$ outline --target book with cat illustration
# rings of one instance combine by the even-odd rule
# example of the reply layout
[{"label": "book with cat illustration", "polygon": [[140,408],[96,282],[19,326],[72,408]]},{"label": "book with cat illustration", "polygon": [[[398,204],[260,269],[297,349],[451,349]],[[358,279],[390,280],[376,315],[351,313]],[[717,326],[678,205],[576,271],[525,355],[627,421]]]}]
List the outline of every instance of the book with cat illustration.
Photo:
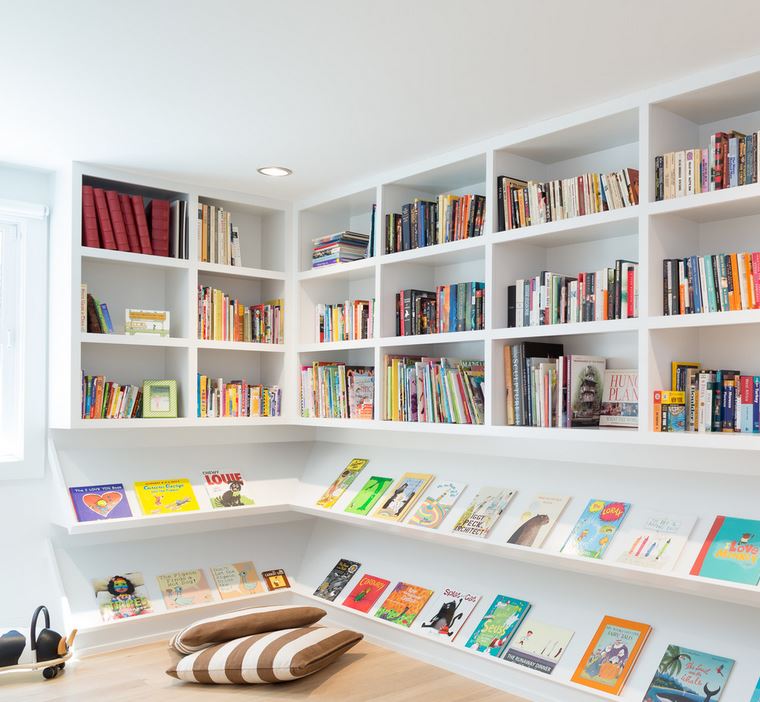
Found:
[{"label": "book with cat illustration", "polygon": [[371,476],[351,501],[344,511],[360,515],[367,515],[392,483],[393,479],[389,477]]},{"label": "book with cat illustration", "polygon": [[186,479],[171,479],[154,481],[138,482],[134,483],[135,494],[145,515],[164,514],[170,514],[178,512],[197,511],[199,507],[191,483]]},{"label": "book with cat illustration", "polygon": [[442,480],[438,480],[430,485],[416,511],[409,520],[409,524],[435,529],[441,525],[466,487],[464,483]]},{"label": "book with cat illustration", "polygon": [[372,607],[379,599],[390,583],[390,581],[385,579],[366,574],[361,577],[359,581],[343,602],[344,606],[348,607],[361,612],[368,613]]},{"label": "book with cat illustration", "polygon": [[509,643],[532,605],[528,602],[523,600],[502,595],[497,595],[466,643],[466,647],[494,657],[505,658]]},{"label": "book with cat illustration", "polygon": [[526,510],[520,516],[518,524],[506,543],[529,547],[540,548],[551,530],[561,515],[571,498],[564,496],[538,495],[532,501]]},{"label": "book with cat illustration", "polygon": [[491,486],[487,486],[480,489],[454,527],[452,532],[486,538],[501,516],[515,493],[514,490]]},{"label": "book with cat illustration", "polygon": [[434,613],[427,619],[421,622],[419,626],[420,632],[437,639],[451,642],[456,638],[481,599],[481,595],[449,588],[445,588],[434,600],[430,611]]},{"label": "book with cat illustration", "polygon": [[384,496],[379,505],[372,516],[376,518],[399,522],[403,520],[432,480],[434,476],[430,474],[418,473],[404,473],[388,494]]},{"label": "book with cat illustration", "polygon": [[217,509],[242,506],[249,506],[255,504],[251,490],[251,484],[245,480],[240,472],[223,472],[219,470],[207,470],[202,472],[203,483],[207,492],[212,509]]},{"label": "book with cat illustration", "polygon": [[98,608],[102,621],[107,622],[132,618],[154,612],[145,585],[144,575],[140,572],[134,571],[120,573],[100,579],[96,579],[92,582]]},{"label": "book with cat illustration", "polygon": [[313,594],[316,596],[331,602],[337,598],[360,568],[360,563],[345,559],[340,559]]},{"label": "book with cat illustration", "polygon": [[398,582],[375,612],[375,617],[409,628],[422,610],[432,595],[434,591],[403,582]]},{"label": "book with cat illustration", "polygon": [[562,553],[598,559],[602,558],[623,521],[630,507],[629,503],[592,499],[588,503],[562,548]]},{"label": "book with cat illustration", "polygon": [[129,506],[123,484],[110,483],[101,485],[74,487],[70,487],[69,490],[75,512],[79,522],[131,517],[132,513]]},{"label": "book with cat illustration", "polygon": [[719,702],[734,664],[734,660],[675,645],[668,645],[644,697],[643,702],[660,702],[664,700],[685,700],[689,702]]},{"label": "book with cat illustration", "polygon": [[757,585],[760,578],[760,521],[722,516],[717,516],[689,574],[751,585]]},{"label": "book with cat illustration", "polygon": [[333,507],[351,485],[359,474],[368,463],[369,459],[354,458],[349,463],[341,472],[319,499],[316,504],[321,507],[328,509]]},{"label": "book with cat illustration", "polygon": [[505,656],[505,660],[548,675],[552,674],[575,633],[571,630],[543,623],[532,618],[527,618],[513,638]]},{"label": "book with cat illustration", "polygon": [[233,599],[245,596],[265,592],[264,584],[260,581],[253,561],[235,563],[212,567],[210,571],[221,599]]},{"label": "book with cat illustration", "polygon": [[201,569],[185,570],[157,576],[157,580],[167,609],[176,609],[188,606],[206,603],[213,601],[206,577]]}]

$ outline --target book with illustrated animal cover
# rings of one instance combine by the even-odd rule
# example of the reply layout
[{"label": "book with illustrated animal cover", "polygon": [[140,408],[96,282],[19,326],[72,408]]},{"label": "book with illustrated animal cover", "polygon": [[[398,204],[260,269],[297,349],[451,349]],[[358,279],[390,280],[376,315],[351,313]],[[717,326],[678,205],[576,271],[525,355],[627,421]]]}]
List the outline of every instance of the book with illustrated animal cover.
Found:
[{"label": "book with illustrated animal cover", "polygon": [[502,595],[497,595],[481,620],[464,646],[495,657],[505,658],[509,643],[532,605],[529,602]]},{"label": "book with illustrated animal cover", "polygon": [[753,585],[757,585],[760,578],[760,521],[722,516],[717,516],[690,573],[694,575]]},{"label": "book with illustrated animal cover", "polygon": [[201,569],[180,571],[156,577],[167,609],[176,609],[192,605],[207,603],[213,601],[206,577]]},{"label": "book with illustrated animal cover", "polygon": [[328,601],[334,601],[343,590],[359,569],[361,565],[360,563],[345,559],[340,559],[313,594]]},{"label": "book with illustrated animal cover", "polygon": [[385,579],[370,575],[364,575],[345,599],[342,605],[367,614],[391,582]]},{"label": "book with illustrated animal cover", "polygon": [[630,507],[629,503],[591,499],[562,547],[562,553],[598,559],[602,558],[623,521]]},{"label": "book with illustrated animal cover", "polygon": [[735,661],[730,659],[674,645],[668,645],[644,697],[644,702],[719,702]]},{"label": "book with illustrated animal cover", "polygon": [[600,411],[599,423],[600,427],[621,427],[636,428],[638,424],[638,370],[606,369],[604,373],[604,383]]},{"label": "book with illustrated animal cover", "polygon": [[261,576],[266,584],[269,591],[273,591],[279,589],[290,588],[290,584],[284,569],[272,569],[274,570],[262,571]]},{"label": "book with illustrated animal cover", "polygon": [[238,598],[248,595],[265,592],[264,585],[259,579],[254,565],[251,561],[227,564],[210,568],[210,570],[220,596],[221,600]]},{"label": "book with illustrated animal cover", "polygon": [[166,480],[139,482],[134,483],[136,496],[145,515],[168,514],[178,512],[197,511],[199,507],[191,483],[186,479],[172,479]]},{"label": "book with illustrated animal cover", "polygon": [[422,633],[440,640],[453,641],[459,633],[481,599],[480,595],[447,588],[434,599],[431,609],[433,613],[427,620],[421,622],[419,628]]},{"label": "book with illustrated animal cover", "polygon": [[574,635],[574,631],[551,625],[545,624],[534,619],[530,618],[525,620],[513,638],[505,657],[507,661],[550,675],[556,667]]},{"label": "book with illustrated animal cover", "polygon": [[415,619],[422,610],[434,592],[428,589],[402,582],[398,582],[375,612],[375,617],[409,628]]},{"label": "book with illustrated animal cover", "polygon": [[319,499],[316,504],[321,507],[328,509],[334,506],[363,469],[368,463],[369,459],[354,458],[349,463],[327,489]]},{"label": "book with illustrated animal cover", "polygon": [[449,481],[436,481],[427,490],[417,510],[411,517],[407,523],[434,529],[439,527],[443,522],[455,503],[466,488],[466,484]]},{"label": "book with illustrated animal cover", "polygon": [[351,501],[344,511],[360,515],[367,515],[392,483],[393,479],[389,477],[372,476],[368,480]]},{"label": "book with illustrated animal cover", "polygon": [[416,473],[404,473],[389,493],[383,497],[378,508],[373,513],[372,517],[393,521],[402,521],[406,516],[432,480],[434,476],[430,474]]},{"label": "book with illustrated animal cover", "polygon": [[466,510],[461,516],[454,527],[452,532],[486,538],[499,519],[514,495],[514,490],[490,486],[481,488]]},{"label": "book with illustrated animal cover", "polygon": [[564,496],[538,495],[533,500],[525,511],[520,516],[518,524],[506,543],[529,547],[540,548],[551,530],[561,515],[571,498]]},{"label": "book with illustrated animal cover", "polygon": [[203,482],[213,509],[241,506],[249,506],[255,504],[251,491],[250,483],[245,481],[241,473],[237,472],[224,472],[217,470],[202,471]]},{"label": "book with illustrated animal cover", "polygon": [[154,612],[146,589],[143,575],[139,572],[125,572],[93,581],[93,587],[99,612],[103,622],[108,622],[132,618]]},{"label": "book with illustrated animal cover", "polygon": [[126,495],[123,484],[112,484],[76,487],[70,487],[69,491],[77,518],[79,522],[131,517],[132,515]]},{"label": "book with illustrated animal cover", "polygon": [[615,695],[620,693],[651,631],[651,625],[605,616],[593,637],[571,679],[576,683]]}]

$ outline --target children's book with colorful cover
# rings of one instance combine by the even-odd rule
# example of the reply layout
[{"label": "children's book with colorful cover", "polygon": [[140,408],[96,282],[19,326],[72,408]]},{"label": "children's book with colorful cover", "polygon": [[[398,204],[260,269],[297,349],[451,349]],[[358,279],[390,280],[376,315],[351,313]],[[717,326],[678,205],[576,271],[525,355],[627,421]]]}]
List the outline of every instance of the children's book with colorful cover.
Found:
[{"label": "children's book with colorful cover", "polygon": [[530,602],[498,594],[464,646],[495,657],[505,658],[509,643],[522,622],[531,606]]},{"label": "children's book with colorful cover", "polygon": [[152,606],[148,596],[143,575],[139,572],[126,572],[93,581],[93,587],[99,612],[103,621],[107,622],[131,618],[142,615],[152,613]]},{"label": "children's book with colorful cover", "polygon": [[672,570],[688,540],[697,519],[695,515],[679,515],[657,510],[641,509],[633,507],[623,528],[610,549],[609,560],[665,571]]},{"label": "children's book with colorful cover", "polygon": [[199,507],[191,483],[186,479],[163,480],[142,482],[136,482],[134,486],[136,496],[145,515],[163,514],[179,512],[197,511]]},{"label": "children's book with colorful cover", "polygon": [[760,702],[760,679],[758,679],[755,690],[751,699],[750,702]]},{"label": "children's book with colorful cover", "polygon": [[192,605],[207,603],[213,601],[206,577],[201,569],[179,571],[157,576],[157,580],[167,609],[176,609]]},{"label": "children's book with colorful cover", "polygon": [[434,476],[430,474],[416,473],[404,473],[388,495],[384,497],[379,506],[374,512],[372,517],[393,521],[402,521],[406,516],[432,480]]},{"label": "children's book with colorful cover", "polygon": [[516,491],[509,489],[491,486],[487,486],[479,489],[477,494],[468,507],[459,519],[453,529],[453,532],[486,538],[506,508]]},{"label": "children's book with colorful cover", "polygon": [[562,547],[562,553],[592,558],[602,558],[623,521],[630,507],[629,503],[591,499]]},{"label": "children's book with colorful cover", "polygon": [[261,575],[269,591],[273,591],[279,589],[290,588],[290,584],[285,572],[283,569],[272,569],[274,570],[262,571]]},{"label": "children's book with colorful cover", "polygon": [[359,581],[343,602],[343,605],[361,612],[368,613],[391,582],[385,579],[366,574],[361,577]]},{"label": "children's book with colorful cover", "polygon": [[340,559],[313,594],[318,597],[333,602],[361,567],[360,563],[345,559]]},{"label": "children's book with colorful cover", "polygon": [[520,516],[519,522],[506,543],[529,547],[540,548],[551,530],[561,515],[571,498],[564,496],[538,495],[532,501],[528,507]]},{"label": "children's book with colorful cover", "polygon": [[439,480],[432,484],[427,490],[417,510],[409,520],[409,524],[431,528],[439,528],[466,487],[466,484],[456,482]]},{"label": "children's book with colorful cover", "polygon": [[373,616],[408,628],[422,610],[434,591],[402,582],[398,582],[375,612]]},{"label": "children's book with colorful cover", "polygon": [[421,632],[438,640],[453,641],[459,633],[480,600],[481,595],[461,591],[451,588],[445,588],[443,592],[439,594],[433,602],[431,609],[434,613],[427,619],[422,621],[419,628]]},{"label": "children's book with colorful cover", "polygon": [[392,483],[393,479],[389,477],[372,476],[368,480],[351,501],[344,511],[361,515],[367,515]]},{"label": "children's book with colorful cover", "polygon": [[210,570],[221,599],[232,599],[264,592],[264,585],[259,579],[254,563],[249,561],[229,564],[213,567]]},{"label": "children's book with colorful cover", "polygon": [[690,572],[694,575],[753,585],[757,585],[760,578],[760,521],[722,516],[717,516],[697,558]]},{"label": "children's book with colorful cover", "polygon": [[249,506],[255,504],[251,490],[251,484],[245,481],[241,473],[216,470],[208,470],[202,472],[203,483],[206,489],[212,508],[216,509],[241,506]]},{"label": "children's book with colorful cover", "polygon": [[642,702],[713,702],[719,701],[734,664],[734,660],[674,645],[668,645]]},{"label": "children's book with colorful cover", "polygon": [[532,669],[545,674],[551,674],[560,660],[574,634],[572,630],[546,624],[531,618],[526,619],[512,640],[505,657],[507,661]]},{"label": "children's book with colorful cover", "polygon": [[70,487],[69,491],[77,518],[79,522],[131,517],[132,515],[123,484],[110,484],[76,487]]},{"label": "children's book with colorful cover", "polygon": [[599,626],[572,677],[571,681],[615,695],[620,693],[651,631],[651,625],[605,616]]},{"label": "children's book with colorful cover", "polygon": [[328,509],[334,506],[363,469],[368,463],[369,459],[354,458],[349,463],[322,495],[319,499],[316,504],[321,507]]},{"label": "children's book with colorful cover", "polygon": [[604,373],[604,382],[599,421],[600,427],[621,427],[636,428],[638,424],[638,370],[607,369]]}]

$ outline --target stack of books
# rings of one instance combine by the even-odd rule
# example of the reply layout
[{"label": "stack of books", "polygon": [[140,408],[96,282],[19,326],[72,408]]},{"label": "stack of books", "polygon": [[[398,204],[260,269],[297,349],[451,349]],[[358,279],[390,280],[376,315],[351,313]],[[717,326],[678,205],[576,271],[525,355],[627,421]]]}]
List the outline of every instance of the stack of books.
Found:
[{"label": "stack of books", "polygon": [[215,288],[201,285],[198,289],[198,327],[200,339],[220,341],[236,341],[279,344],[283,342],[284,334],[283,301],[279,299],[257,305],[249,306],[244,305]]},{"label": "stack of books", "polygon": [[484,328],[485,283],[480,282],[467,282],[458,284],[438,286],[435,292],[411,289],[402,291],[396,294],[396,335],[401,336],[479,330]]},{"label": "stack of books", "polygon": [[134,418],[142,416],[142,386],[128,384],[121,385],[112,381],[107,381],[105,376],[94,376],[82,374],[82,393],[81,418],[86,419],[99,419]]},{"label": "stack of books", "polygon": [[199,203],[197,227],[198,228],[200,261],[205,262],[236,266],[242,266],[239,230],[237,226],[232,226],[231,213],[223,208]]},{"label": "stack of books", "polygon": [[302,417],[311,418],[374,419],[374,368],[370,367],[349,366],[340,362],[315,362],[309,365],[302,365],[301,370],[300,397],[300,412]]},{"label": "stack of books", "polygon": [[280,416],[281,410],[281,389],[277,386],[249,385],[245,379],[226,382],[221,378],[210,378],[199,373],[197,388],[197,416],[201,418],[218,417],[271,417]]},{"label": "stack of books", "polygon": [[348,300],[343,303],[333,305],[327,304],[317,304],[315,310],[315,337],[318,342],[328,342],[369,339],[374,337],[374,300]]},{"label": "stack of books", "polygon": [[363,259],[368,257],[369,235],[348,231],[343,231],[333,234],[313,239],[312,269],[339,263],[345,263]]}]

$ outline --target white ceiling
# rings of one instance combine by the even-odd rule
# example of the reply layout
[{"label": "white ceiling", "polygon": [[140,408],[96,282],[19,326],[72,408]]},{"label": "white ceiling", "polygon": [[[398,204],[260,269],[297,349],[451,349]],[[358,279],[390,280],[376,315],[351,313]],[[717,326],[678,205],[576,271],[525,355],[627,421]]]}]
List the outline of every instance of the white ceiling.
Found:
[{"label": "white ceiling", "polygon": [[[760,53],[760,2],[742,0],[723,7],[714,0],[542,0],[375,0],[0,0],[0,161],[54,168],[74,159],[140,170],[198,182],[293,199],[540,120],[707,68]],[[263,178],[254,169],[267,164],[288,165],[296,174],[286,179]]]}]

